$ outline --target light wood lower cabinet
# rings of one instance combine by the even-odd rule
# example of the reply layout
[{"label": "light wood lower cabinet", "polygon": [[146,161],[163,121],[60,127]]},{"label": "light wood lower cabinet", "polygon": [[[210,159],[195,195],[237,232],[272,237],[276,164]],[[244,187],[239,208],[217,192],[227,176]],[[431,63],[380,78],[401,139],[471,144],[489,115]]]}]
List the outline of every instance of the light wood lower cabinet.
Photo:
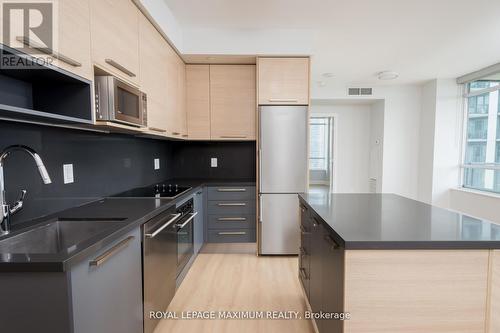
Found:
[{"label": "light wood lower cabinet", "polygon": [[210,65],[210,89],[211,121],[211,136],[212,140],[255,140],[256,88],[255,82],[256,78],[255,65]]},{"label": "light wood lower cabinet", "polygon": [[500,250],[493,250],[490,254],[490,281],[489,279],[490,286],[489,299],[488,301],[489,307],[487,328],[486,333],[493,333],[500,332]]},{"label": "light wood lower cabinet", "polygon": [[92,58],[95,63],[107,71],[124,79],[136,85],[139,85],[139,10],[131,0],[91,0],[91,15],[90,19],[91,25],[92,53]]},{"label": "light wood lower cabinet", "polygon": [[210,131],[210,69],[209,65],[186,65],[186,106],[187,116],[188,136],[190,140],[210,140],[211,136]]}]

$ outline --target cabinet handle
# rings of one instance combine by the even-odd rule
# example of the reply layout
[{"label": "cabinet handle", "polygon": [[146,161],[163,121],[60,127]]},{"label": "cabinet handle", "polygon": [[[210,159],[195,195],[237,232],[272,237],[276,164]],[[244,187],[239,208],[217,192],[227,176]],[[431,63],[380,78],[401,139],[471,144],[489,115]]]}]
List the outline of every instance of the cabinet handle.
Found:
[{"label": "cabinet handle", "polygon": [[179,212],[178,214],[172,215],[174,216],[163,225],[155,231],[153,233],[149,233],[145,234],[146,238],[152,238],[156,237],[159,233],[171,224],[178,219],[181,215]]},{"label": "cabinet handle", "polygon": [[310,278],[308,278],[304,268],[300,268],[299,272],[302,279],[304,280],[308,280]]},{"label": "cabinet handle", "polygon": [[136,74],[132,72],[112,59],[108,59],[110,58],[106,59],[105,58],[105,62],[115,68],[126,74],[130,77],[136,77]]},{"label": "cabinet handle", "polygon": [[196,215],[198,215],[198,212],[194,212],[196,213],[190,213],[191,216],[182,224],[177,224],[177,226],[181,229],[185,227],[191,220],[193,220]]},{"label": "cabinet handle", "polygon": [[246,206],[246,203],[218,203],[218,206],[222,206],[220,207],[227,206]]},{"label": "cabinet handle", "polygon": [[44,47],[27,37],[21,36],[17,36],[16,40],[31,48],[48,55],[53,57],[54,58],[62,61],[74,67],[81,67],[82,65],[81,63],[70,58],[60,53],[56,52],[54,52],[54,50],[50,48]]},{"label": "cabinet handle", "polygon": [[219,192],[246,192],[246,189],[242,188],[220,188],[216,190]]},{"label": "cabinet handle", "polygon": [[298,103],[298,99],[268,99],[268,101],[272,103],[275,102],[285,102]]},{"label": "cabinet handle", "polygon": [[304,235],[310,234],[310,232],[306,231],[304,227],[301,225],[300,226],[301,234]]},{"label": "cabinet handle", "polygon": [[246,232],[218,232],[218,235],[246,235]]},{"label": "cabinet handle", "polygon": [[246,218],[242,217],[225,217],[221,218],[218,218],[217,220],[222,222],[235,221],[246,221]]},{"label": "cabinet handle", "polygon": [[177,136],[181,134],[182,133],[176,132],[172,132],[172,136],[173,135]]},{"label": "cabinet handle", "polygon": [[167,131],[163,129],[153,127],[149,127],[149,130],[162,133],[166,133]]},{"label": "cabinet handle", "polygon": [[93,260],[92,259],[89,263],[90,266],[94,266],[98,267],[105,263],[108,260],[114,255],[126,247],[135,237],[133,236],[129,236],[114,246],[104,253]]},{"label": "cabinet handle", "polygon": [[330,235],[325,235],[324,239],[325,239],[330,246],[332,250],[337,249],[340,247],[332,238]]},{"label": "cabinet handle", "polygon": [[236,135],[232,136],[228,135],[222,135],[224,136],[220,136],[220,138],[227,139],[244,139],[248,137],[246,136],[240,136]]}]

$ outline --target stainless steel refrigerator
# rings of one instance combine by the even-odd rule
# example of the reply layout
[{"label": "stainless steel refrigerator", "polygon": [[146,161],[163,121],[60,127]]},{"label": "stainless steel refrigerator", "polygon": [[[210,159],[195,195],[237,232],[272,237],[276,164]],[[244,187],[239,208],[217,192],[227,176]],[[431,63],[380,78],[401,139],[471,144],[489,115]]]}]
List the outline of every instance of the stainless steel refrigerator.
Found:
[{"label": "stainless steel refrigerator", "polygon": [[260,253],[266,255],[277,255],[298,254],[300,239],[300,220],[298,194],[306,191],[307,173],[307,135],[308,117],[307,106],[260,106],[259,111],[259,211],[260,235]]}]

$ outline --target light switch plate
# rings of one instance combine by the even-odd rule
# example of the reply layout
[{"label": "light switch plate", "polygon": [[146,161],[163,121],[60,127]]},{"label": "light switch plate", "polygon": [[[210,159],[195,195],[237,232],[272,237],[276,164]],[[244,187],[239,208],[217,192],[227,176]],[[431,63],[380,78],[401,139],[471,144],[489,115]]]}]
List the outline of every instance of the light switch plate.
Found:
[{"label": "light switch plate", "polygon": [[160,160],[159,158],[155,158],[154,161],[154,170],[159,170],[160,168]]},{"label": "light switch plate", "polygon": [[74,177],[73,168],[73,164],[64,164],[63,167],[63,172],[64,184],[67,184],[74,183]]},{"label": "light switch plate", "polygon": [[216,158],[211,158],[211,167],[213,168],[217,168],[218,166],[218,159]]}]

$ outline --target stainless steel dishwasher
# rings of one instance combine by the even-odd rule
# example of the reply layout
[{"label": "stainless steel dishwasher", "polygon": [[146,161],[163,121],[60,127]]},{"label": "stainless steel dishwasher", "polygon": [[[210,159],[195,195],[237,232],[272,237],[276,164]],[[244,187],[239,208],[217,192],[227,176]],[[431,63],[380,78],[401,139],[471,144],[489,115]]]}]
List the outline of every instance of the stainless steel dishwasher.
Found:
[{"label": "stainless steel dishwasher", "polygon": [[150,318],[150,311],[165,311],[174,296],[176,288],[177,264],[177,235],[178,227],[176,223],[182,214],[176,212],[175,206],[143,225],[143,288],[144,310],[144,333],[152,333],[160,320]]}]

